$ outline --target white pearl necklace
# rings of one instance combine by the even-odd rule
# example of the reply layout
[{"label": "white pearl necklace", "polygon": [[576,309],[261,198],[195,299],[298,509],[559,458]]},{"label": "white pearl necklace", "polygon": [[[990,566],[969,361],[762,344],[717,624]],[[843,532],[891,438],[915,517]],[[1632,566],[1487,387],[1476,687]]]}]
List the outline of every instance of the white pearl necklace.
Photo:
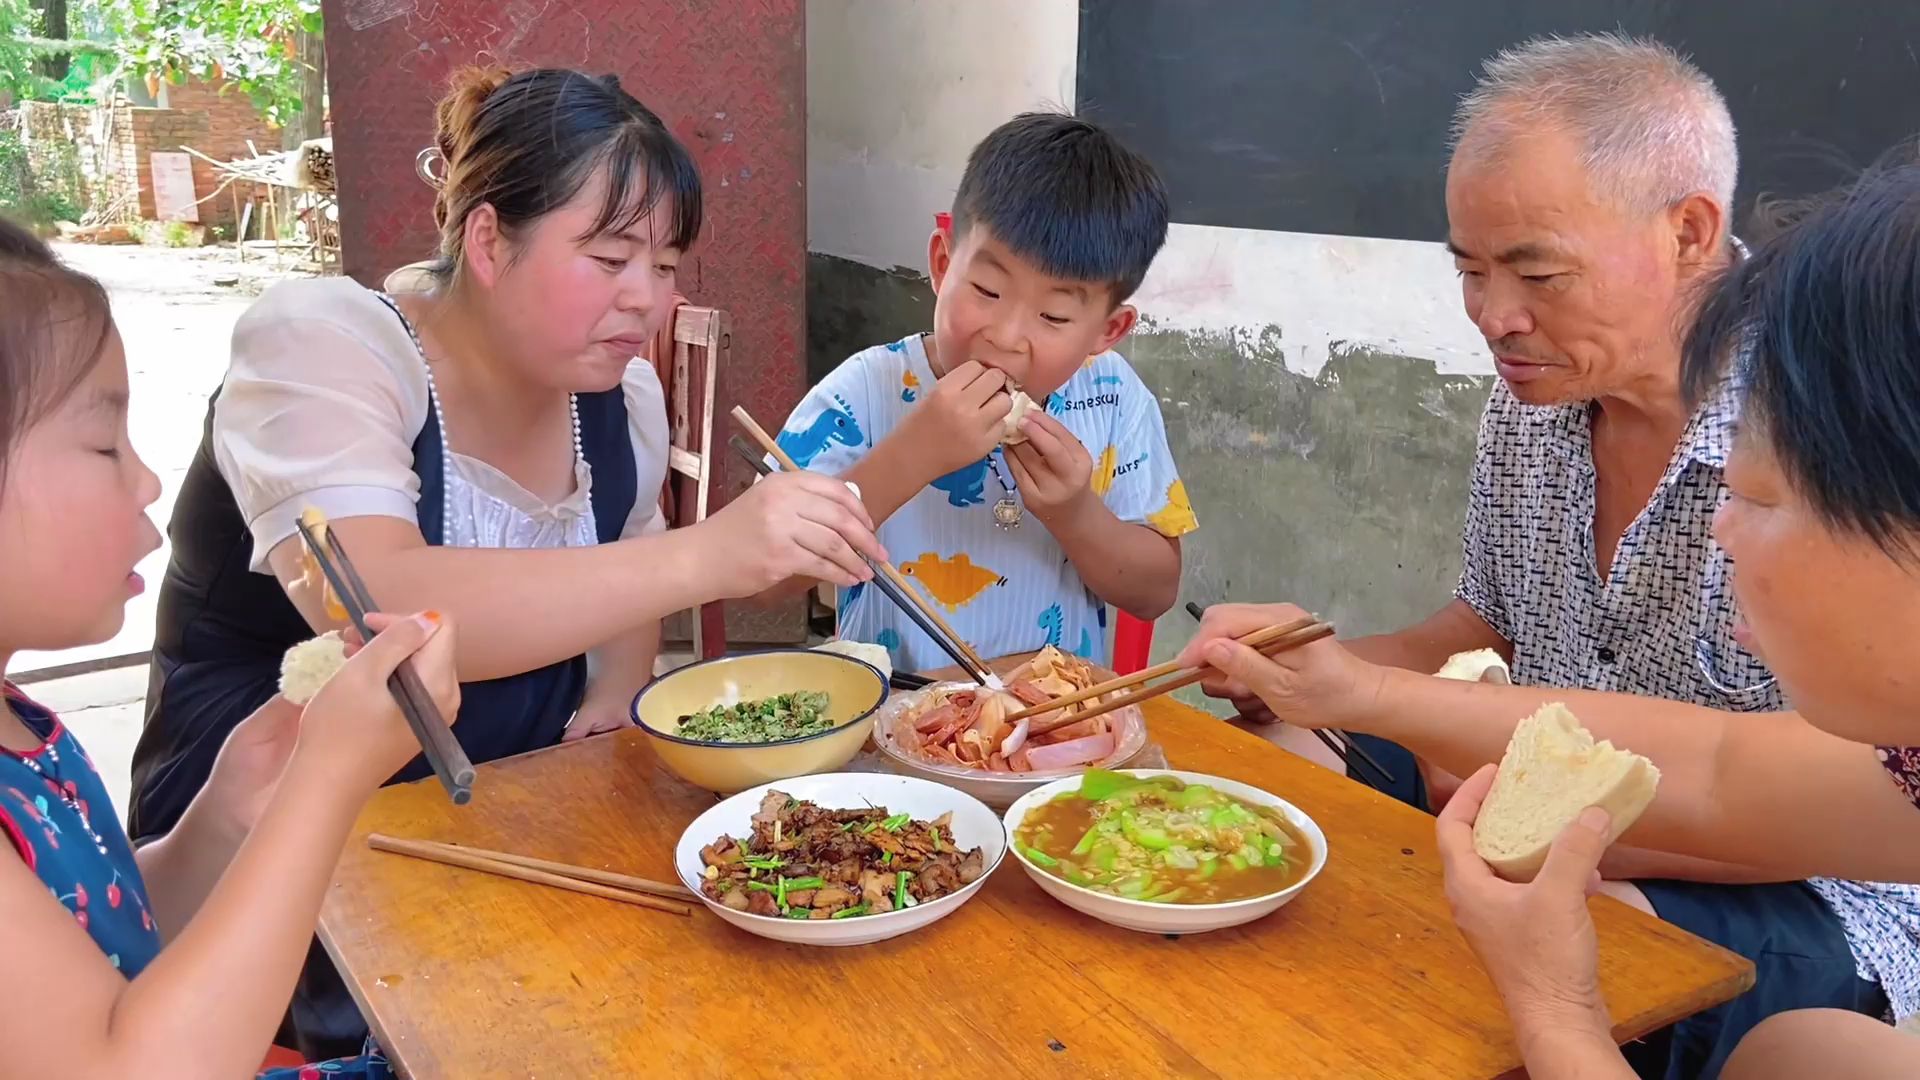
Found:
[{"label": "white pearl necklace", "polygon": [[[451,545],[454,534],[453,478],[455,467],[450,433],[432,367],[420,338],[412,323],[402,313],[401,318],[421,360],[425,373],[430,403],[438,423],[442,458],[442,544]],[[570,415],[574,471],[576,478],[582,470],[585,460],[577,395],[570,393],[568,397]],[[468,546],[477,547],[480,539],[476,533]],[[390,304],[398,314],[398,306],[389,299]]]}]

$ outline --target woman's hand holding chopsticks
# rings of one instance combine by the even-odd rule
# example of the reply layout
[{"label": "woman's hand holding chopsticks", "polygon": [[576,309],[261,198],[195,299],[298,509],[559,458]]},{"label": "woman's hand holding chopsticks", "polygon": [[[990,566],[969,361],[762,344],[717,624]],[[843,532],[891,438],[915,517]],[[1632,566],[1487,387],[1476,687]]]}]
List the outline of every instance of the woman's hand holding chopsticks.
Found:
[{"label": "woman's hand holding chopsticks", "polygon": [[460,705],[460,688],[454,662],[455,635],[452,625],[433,611],[407,617],[368,613],[368,624],[376,631],[372,642],[360,643],[357,634],[347,630],[350,658],[307,705],[301,715],[288,769],[310,770],[350,790],[362,789],[369,795],[422,751],[387,682],[401,662],[411,657],[415,671],[444,720],[452,725]]},{"label": "woman's hand holding chopsticks", "polygon": [[768,476],[701,525],[695,527],[712,545],[713,584],[725,599],[752,597],[793,578],[824,581],[845,587],[869,580],[873,573],[860,556],[884,563],[887,557],[875,534],[875,527],[862,500],[841,481],[824,475],[803,472]]},{"label": "woman's hand holding chopsticks", "polygon": [[1206,609],[1198,633],[1180,654],[1179,664],[1212,668],[1201,684],[1208,696],[1232,699],[1245,715],[1250,708],[1263,703],[1275,719],[1304,728],[1365,727],[1351,723],[1357,705],[1371,699],[1379,682],[1379,669],[1355,656],[1332,637],[1268,656],[1234,640],[1258,629],[1312,618],[1309,613],[1292,604],[1218,604]]}]

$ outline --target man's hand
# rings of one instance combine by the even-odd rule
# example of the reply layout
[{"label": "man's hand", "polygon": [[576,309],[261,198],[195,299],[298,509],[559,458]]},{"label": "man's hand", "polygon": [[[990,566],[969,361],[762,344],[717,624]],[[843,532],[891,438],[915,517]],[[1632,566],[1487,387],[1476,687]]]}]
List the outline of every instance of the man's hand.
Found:
[{"label": "man's hand", "polygon": [[1207,610],[1198,633],[1180,655],[1180,664],[1213,669],[1201,684],[1208,695],[1232,701],[1243,717],[1285,722],[1311,728],[1350,726],[1345,719],[1372,704],[1383,675],[1382,669],[1362,661],[1335,639],[1325,639],[1268,656],[1234,640],[1256,630],[1309,617],[1307,612],[1291,604],[1266,605],[1215,605]]}]

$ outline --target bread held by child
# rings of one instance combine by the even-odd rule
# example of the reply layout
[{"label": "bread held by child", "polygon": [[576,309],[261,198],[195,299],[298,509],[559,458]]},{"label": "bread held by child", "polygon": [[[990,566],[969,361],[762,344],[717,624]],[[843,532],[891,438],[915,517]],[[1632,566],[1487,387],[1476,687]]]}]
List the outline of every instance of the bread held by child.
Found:
[{"label": "bread held by child", "polygon": [[1039,408],[1033,399],[1022,390],[1015,388],[1008,391],[1012,404],[1011,409],[1003,422],[1001,445],[1012,445],[1025,443],[1029,440],[1021,427],[1022,419]]},{"label": "bread held by child", "polygon": [[323,687],[347,662],[346,642],[339,631],[330,631],[291,647],[283,657],[279,684],[281,696],[294,705],[304,705],[315,697]]}]

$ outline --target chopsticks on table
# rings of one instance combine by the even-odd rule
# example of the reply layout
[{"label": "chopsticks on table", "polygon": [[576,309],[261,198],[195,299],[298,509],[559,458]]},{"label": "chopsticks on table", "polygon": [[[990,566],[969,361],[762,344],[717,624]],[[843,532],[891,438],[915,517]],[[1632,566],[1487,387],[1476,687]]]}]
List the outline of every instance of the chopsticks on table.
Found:
[{"label": "chopsticks on table", "polygon": [[367,842],[373,849],[508,878],[583,893],[682,916],[691,916],[691,906],[677,901],[698,899],[691,891],[679,885],[651,881],[647,879],[514,854],[431,841],[405,839],[371,833]]},{"label": "chopsticks on table", "polygon": [[[1375,759],[1347,733],[1338,729],[1311,729],[1323,744],[1346,764],[1350,775],[1356,772],[1362,764],[1373,771],[1384,783],[1390,785],[1395,782],[1391,773]],[[1196,602],[1190,602],[1185,606],[1188,613],[1197,621],[1204,619],[1205,609]]]},{"label": "chopsticks on table", "polygon": [[[1041,735],[1077,722],[1158,697],[1200,681],[1209,669],[1203,666],[1182,669],[1177,662],[1167,662],[1124,676],[1009,714],[1005,721],[1030,720],[1029,737]],[[1336,633],[1331,624],[1308,618],[1255,631],[1237,639],[1267,656],[1316,641]],[[1155,686],[1145,686],[1078,712],[1064,713],[1045,720],[1032,719],[1067,706],[1137,686],[1165,675],[1175,676]]]},{"label": "chopsticks on table", "polygon": [[[976,682],[984,686],[997,686],[997,680],[985,662],[952,628],[891,563],[862,558],[875,571],[874,584],[913,621]],[[785,472],[803,471],[766,431],[742,407],[735,407],[731,414],[734,421],[768,455],[774,458]],[[764,475],[770,472],[762,461],[736,439],[730,439],[730,444],[747,456]]]},{"label": "chopsticks on table", "polygon": [[[422,749],[423,754],[456,806],[470,802],[474,771],[473,766],[416,673],[410,659],[403,659],[386,683]],[[329,528],[314,529],[304,520],[295,521],[303,541],[365,642],[376,636],[366,620],[368,612],[378,610],[362,578],[358,574],[337,535]]]}]

